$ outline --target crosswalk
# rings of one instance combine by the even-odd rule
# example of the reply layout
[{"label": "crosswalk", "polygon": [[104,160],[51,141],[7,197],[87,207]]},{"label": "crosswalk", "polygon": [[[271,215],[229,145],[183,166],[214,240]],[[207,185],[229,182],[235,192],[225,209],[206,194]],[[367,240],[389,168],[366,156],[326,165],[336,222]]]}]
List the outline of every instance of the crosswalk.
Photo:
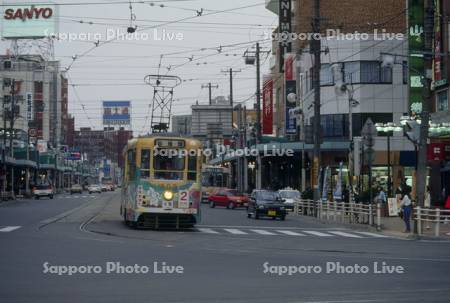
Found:
[{"label": "crosswalk", "polygon": [[67,195],[69,196],[64,196],[64,198],[68,199],[72,199],[87,198],[96,198],[96,196],[94,195]]},{"label": "crosswalk", "polygon": [[22,227],[20,226],[0,226],[0,232],[4,233],[9,232],[15,231],[16,230]]},{"label": "crosswalk", "polygon": [[205,227],[200,227],[196,228],[196,231],[204,234],[217,235],[232,235],[243,236],[245,235],[270,236],[310,237],[319,237],[328,238],[335,237],[359,239],[368,238],[391,238],[388,236],[373,232],[338,230],[314,230],[292,229],[275,229],[253,228],[250,226],[245,228],[239,227],[241,228]]}]

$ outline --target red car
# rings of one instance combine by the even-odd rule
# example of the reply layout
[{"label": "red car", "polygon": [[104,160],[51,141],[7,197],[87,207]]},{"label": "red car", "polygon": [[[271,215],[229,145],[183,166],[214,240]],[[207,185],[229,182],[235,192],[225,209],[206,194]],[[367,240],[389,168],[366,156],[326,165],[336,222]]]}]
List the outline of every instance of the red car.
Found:
[{"label": "red car", "polygon": [[248,197],[240,193],[235,190],[230,189],[220,190],[208,196],[208,201],[212,209],[216,206],[220,206],[225,207],[229,209],[233,209],[239,207],[247,207],[248,203]]}]

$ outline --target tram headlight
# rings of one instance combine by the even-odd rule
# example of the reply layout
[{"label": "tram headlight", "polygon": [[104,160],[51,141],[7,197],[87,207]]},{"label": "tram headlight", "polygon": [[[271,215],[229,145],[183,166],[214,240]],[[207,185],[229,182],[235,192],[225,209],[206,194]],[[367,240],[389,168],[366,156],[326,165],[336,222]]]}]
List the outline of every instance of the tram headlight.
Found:
[{"label": "tram headlight", "polygon": [[168,190],[165,190],[163,193],[163,198],[168,201],[173,199],[174,195],[172,191]]}]

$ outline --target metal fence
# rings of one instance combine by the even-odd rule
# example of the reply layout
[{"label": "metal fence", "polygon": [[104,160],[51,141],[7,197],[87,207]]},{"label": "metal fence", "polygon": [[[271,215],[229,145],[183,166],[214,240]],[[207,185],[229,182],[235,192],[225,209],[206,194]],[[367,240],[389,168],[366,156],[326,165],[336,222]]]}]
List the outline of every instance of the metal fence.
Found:
[{"label": "metal fence", "polygon": [[381,227],[381,209],[380,204],[370,204],[329,201],[315,201],[311,200],[297,199],[294,203],[293,215],[298,215],[311,216],[316,217],[322,220],[333,221],[341,223],[356,224],[361,224],[376,225],[379,230]]},{"label": "metal fence", "polygon": [[417,230],[419,235],[423,235],[423,229],[425,226],[433,225],[434,233],[432,234],[436,237],[439,237],[441,233],[441,224],[450,224],[450,210],[445,210],[437,208],[435,209],[416,207],[414,210],[413,218],[417,221]]}]

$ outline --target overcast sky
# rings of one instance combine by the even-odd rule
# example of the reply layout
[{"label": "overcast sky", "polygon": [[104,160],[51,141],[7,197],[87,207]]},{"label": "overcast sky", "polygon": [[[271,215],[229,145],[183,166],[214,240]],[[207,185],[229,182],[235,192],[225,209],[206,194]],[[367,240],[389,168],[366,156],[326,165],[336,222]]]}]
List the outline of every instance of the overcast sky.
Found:
[{"label": "overcast sky", "polygon": [[[203,0],[154,2],[153,6],[149,3],[136,3],[132,5],[138,31],[138,38],[130,42],[122,39],[103,44],[109,34],[118,31],[124,33],[131,22],[129,4],[119,0],[106,1],[102,0],[58,0],[57,3],[91,3],[105,2],[105,5],[61,5],[59,9],[59,32],[76,34],[78,39],[85,39],[84,35],[91,34],[91,41],[55,41],[55,58],[61,61],[62,69],[71,65],[74,54],[78,56],[68,72],[71,86],[69,90],[69,109],[76,119],[76,128],[89,126],[102,127],[101,116],[101,100],[132,100],[132,120],[133,130],[139,134],[143,131],[147,132],[150,124],[149,109],[153,95],[152,87],[144,84],[143,77],[148,74],[157,74],[161,55],[163,55],[161,63],[160,73],[179,76],[185,81],[175,89],[174,97],[173,114],[189,114],[191,105],[197,100],[201,103],[207,103],[208,91],[200,86],[210,81],[219,85],[219,89],[213,90],[213,96],[229,94],[229,77],[220,71],[227,68],[242,69],[241,73],[236,74],[234,84],[235,101],[247,100],[247,106],[252,106],[255,89],[255,66],[245,66],[242,56],[250,44],[222,48],[219,54],[219,47],[262,39],[265,32],[270,32],[277,24],[277,16],[265,9],[264,0],[241,1],[237,0]],[[155,41],[155,29],[159,39],[164,33],[182,36],[182,40]],[[267,74],[269,60],[268,56],[264,56],[262,72]],[[163,25],[168,21],[175,21],[185,18],[191,18],[186,21]],[[93,49],[95,39],[101,36],[100,46]],[[9,47],[8,43],[2,42],[2,54]],[[271,45],[267,40],[262,44],[268,51]],[[200,9],[203,9],[203,16],[195,17]],[[227,12],[215,12],[223,10],[232,10]],[[17,3],[30,1],[13,1]],[[86,113],[82,109],[83,103]],[[150,28],[159,25],[156,29]]]}]

